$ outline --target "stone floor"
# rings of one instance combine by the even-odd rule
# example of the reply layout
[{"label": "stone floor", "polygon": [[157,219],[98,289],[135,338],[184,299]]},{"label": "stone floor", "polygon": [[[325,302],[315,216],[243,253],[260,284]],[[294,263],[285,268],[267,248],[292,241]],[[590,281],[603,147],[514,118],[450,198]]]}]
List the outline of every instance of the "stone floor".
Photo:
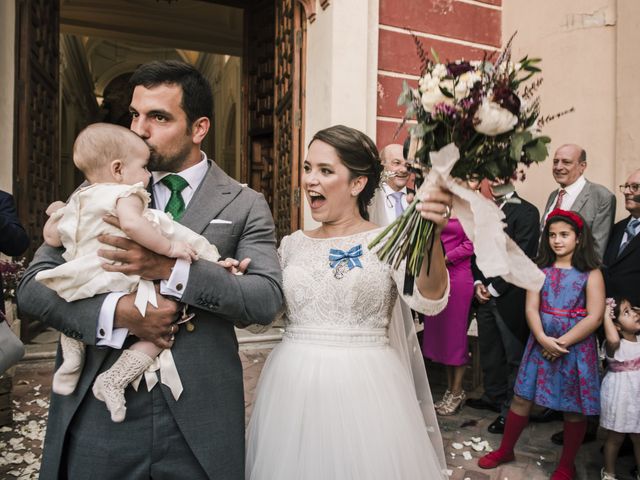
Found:
[{"label": "stone floor", "polygon": [[[475,462],[482,453],[474,451],[469,442],[487,440],[491,447],[497,448],[501,437],[487,433],[486,428],[495,418],[494,414],[465,407],[460,414],[440,419],[449,467],[452,471],[451,478],[455,480],[540,480],[548,478],[560,454],[560,447],[553,446],[548,440],[550,435],[561,427],[560,421],[547,424],[533,424],[524,432],[517,449],[517,461],[492,471],[480,470]],[[42,443],[46,421],[53,360],[42,355],[20,364],[15,370],[13,395],[14,415],[14,425],[0,428],[0,478],[17,478],[26,479],[37,478]],[[250,414],[258,378],[270,349],[253,344],[242,348],[241,355],[244,371],[246,397],[247,419]],[[600,441],[582,446],[577,463],[579,480],[598,480],[602,457],[599,451],[601,445]],[[619,459],[619,479],[631,479],[629,471],[633,463],[630,456]],[[438,398],[442,389],[434,385],[434,397]],[[417,479],[398,479],[403,480],[421,480]]]}]

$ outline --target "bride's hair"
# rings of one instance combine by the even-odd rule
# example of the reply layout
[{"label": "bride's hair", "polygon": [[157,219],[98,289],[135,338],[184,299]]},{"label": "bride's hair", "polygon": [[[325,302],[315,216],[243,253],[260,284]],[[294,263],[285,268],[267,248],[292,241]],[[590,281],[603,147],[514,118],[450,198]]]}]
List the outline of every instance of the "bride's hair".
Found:
[{"label": "bride's hair", "polygon": [[351,179],[364,175],[367,179],[366,185],[357,197],[359,212],[364,219],[369,220],[367,208],[373,198],[376,188],[379,184],[382,167],[378,151],[373,141],[365,134],[355,129],[341,125],[336,125],[317,132],[309,144],[309,146],[317,139],[333,147],[341,161],[349,170],[351,174]]}]

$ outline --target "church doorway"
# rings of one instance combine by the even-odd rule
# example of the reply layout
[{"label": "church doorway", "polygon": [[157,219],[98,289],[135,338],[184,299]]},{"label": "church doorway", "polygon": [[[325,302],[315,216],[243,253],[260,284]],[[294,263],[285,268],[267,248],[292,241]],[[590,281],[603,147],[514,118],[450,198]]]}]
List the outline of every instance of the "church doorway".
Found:
[{"label": "church doorway", "polygon": [[41,242],[45,207],[53,201],[66,198],[82,180],[72,162],[71,153],[74,137],[87,125],[99,120],[128,125],[127,79],[139,64],[156,59],[180,59],[196,66],[211,82],[214,93],[214,125],[203,148],[228,174],[265,195],[274,216],[278,239],[300,227],[302,222],[299,185],[301,154],[304,148],[304,79],[306,24],[303,5],[300,0],[110,0],[15,0],[18,46],[16,60],[16,133],[14,167],[14,189],[20,217],[32,238],[30,257]]}]

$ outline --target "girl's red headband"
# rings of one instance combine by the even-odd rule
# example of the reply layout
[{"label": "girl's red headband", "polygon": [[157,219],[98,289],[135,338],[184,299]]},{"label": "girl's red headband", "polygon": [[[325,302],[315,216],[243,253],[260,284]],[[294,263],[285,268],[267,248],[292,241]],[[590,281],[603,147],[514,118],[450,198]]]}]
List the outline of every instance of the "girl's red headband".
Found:
[{"label": "girl's red headband", "polygon": [[563,209],[556,208],[550,212],[547,218],[547,224],[551,218],[556,217],[563,217],[571,220],[578,228],[579,232],[581,232],[583,228],[583,219],[577,214],[571,211],[561,210]]}]

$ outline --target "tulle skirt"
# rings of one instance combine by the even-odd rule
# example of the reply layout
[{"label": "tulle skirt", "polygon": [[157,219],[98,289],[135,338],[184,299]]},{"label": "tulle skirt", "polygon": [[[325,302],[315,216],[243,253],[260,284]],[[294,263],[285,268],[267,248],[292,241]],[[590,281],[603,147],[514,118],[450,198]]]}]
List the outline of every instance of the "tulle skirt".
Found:
[{"label": "tulle skirt", "polygon": [[334,330],[292,329],[269,356],[259,381],[254,409],[248,428],[246,479],[257,480],[412,480],[442,478],[436,455],[431,444],[411,379],[395,351],[389,346],[385,330],[357,330],[338,332]]}]

